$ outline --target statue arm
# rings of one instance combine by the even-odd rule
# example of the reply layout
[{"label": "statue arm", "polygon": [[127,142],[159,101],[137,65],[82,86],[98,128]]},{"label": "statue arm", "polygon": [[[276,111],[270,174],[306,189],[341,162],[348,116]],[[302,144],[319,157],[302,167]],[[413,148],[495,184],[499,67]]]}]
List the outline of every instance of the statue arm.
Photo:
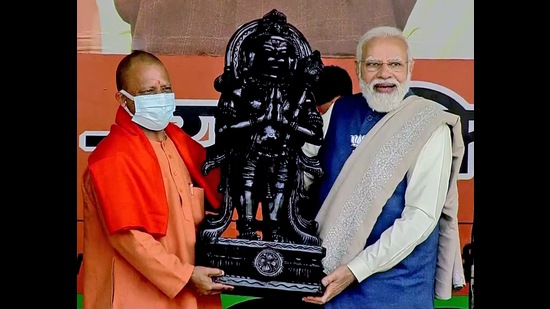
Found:
[{"label": "statue arm", "polygon": [[310,92],[309,88],[306,87],[303,92],[298,103],[298,107],[295,111],[293,117],[294,120],[289,122],[289,125],[293,131],[300,133],[302,135],[306,142],[316,145],[320,145],[323,139],[323,133],[322,129],[323,123],[322,119],[313,102],[309,96]]}]

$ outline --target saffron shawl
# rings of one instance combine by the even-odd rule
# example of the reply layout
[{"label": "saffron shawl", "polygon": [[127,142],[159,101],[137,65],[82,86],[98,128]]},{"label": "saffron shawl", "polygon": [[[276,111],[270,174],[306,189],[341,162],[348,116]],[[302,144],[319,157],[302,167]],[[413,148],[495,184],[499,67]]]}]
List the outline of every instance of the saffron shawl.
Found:
[{"label": "saffron shawl", "polygon": [[[159,237],[165,236],[168,219],[168,206],[165,194],[165,189],[159,164],[150,142],[138,125],[131,121],[130,115],[120,106],[116,112],[115,123],[111,127],[109,134],[99,143],[88,159],[88,167],[105,220],[108,231],[111,235],[121,230],[130,229],[138,229]],[[217,189],[220,177],[219,169],[212,170],[206,177],[201,174],[201,167],[206,158],[206,151],[202,145],[194,140],[175,124],[169,123],[165,130],[168,137],[172,140],[189,171],[192,180],[195,185],[204,189],[205,195],[212,208],[216,209],[220,207],[221,195]]]},{"label": "saffron shawl", "polygon": [[458,230],[458,196],[457,183],[460,166],[464,152],[464,147],[459,116],[445,111],[442,106],[435,102],[412,94],[405,99],[400,107],[388,113],[370,130],[356,149],[348,158],[317,215],[316,220],[319,224],[319,234],[327,251],[323,264],[326,272],[331,272],[340,265],[347,264],[363,250],[366,241],[384,205],[396,187],[416,160],[419,153],[436,128],[445,123],[450,126],[452,134],[452,164],[449,188],[439,222],[440,228],[435,290],[435,297],[441,299],[450,299],[453,288],[461,288],[465,284]]}]

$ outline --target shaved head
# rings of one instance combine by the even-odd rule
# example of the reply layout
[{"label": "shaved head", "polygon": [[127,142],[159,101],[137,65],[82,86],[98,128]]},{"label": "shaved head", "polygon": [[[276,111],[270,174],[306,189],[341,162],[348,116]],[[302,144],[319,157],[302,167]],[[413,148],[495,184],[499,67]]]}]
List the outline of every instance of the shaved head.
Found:
[{"label": "shaved head", "polygon": [[131,54],[127,55],[122,59],[117,67],[116,74],[116,86],[118,91],[127,87],[126,83],[128,79],[128,73],[135,64],[157,64],[164,67],[163,63],[161,62],[159,58],[152,54],[144,51],[138,50],[134,50]]}]

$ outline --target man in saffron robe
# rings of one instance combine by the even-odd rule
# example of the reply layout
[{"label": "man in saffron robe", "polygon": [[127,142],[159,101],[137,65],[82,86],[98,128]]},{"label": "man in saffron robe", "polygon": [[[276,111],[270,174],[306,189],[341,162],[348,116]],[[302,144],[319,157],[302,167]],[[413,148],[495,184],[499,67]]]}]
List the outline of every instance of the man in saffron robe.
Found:
[{"label": "man in saffron robe", "polygon": [[374,27],[359,39],[356,56],[356,68],[362,93],[340,98],[334,105],[327,133],[318,154],[324,174],[316,185],[318,213],[315,218],[319,225],[319,236],[327,252],[323,265],[328,275],[321,280],[326,289],[322,296],[306,296],[303,301],[324,304],[325,308],[358,308],[371,309],[434,308],[434,298],[450,299],[453,288],[461,288],[465,283],[460,250],[457,216],[457,179],[464,148],[459,117],[447,111],[437,103],[415,95],[408,89],[414,62],[407,41],[398,27]]},{"label": "man in saffron robe", "polygon": [[208,207],[219,207],[221,197],[217,190],[219,172],[213,171],[205,178],[199,170],[206,154],[203,147],[170,121],[175,109],[175,100],[167,70],[157,56],[141,51],[135,51],[121,59],[116,71],[116,84],[118,92],[114,95],[120,105],[109,134],[98,145],[89,158],[83,181],[84,209],[83,308],[222,308],[220,293],[234,287],[214,282],[213,277],[223,275],[222,269],[195,266],[195,248],[197,227],[204,216],[205,196]]}]

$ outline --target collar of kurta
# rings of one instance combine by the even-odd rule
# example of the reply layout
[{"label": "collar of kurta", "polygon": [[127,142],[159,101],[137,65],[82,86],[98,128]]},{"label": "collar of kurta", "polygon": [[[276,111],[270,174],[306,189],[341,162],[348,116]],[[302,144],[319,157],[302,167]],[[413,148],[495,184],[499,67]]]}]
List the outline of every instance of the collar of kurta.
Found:
[{"label": "collar of kurta", "polygon": [[[153,148],[141,128],[131,120],[130,115],[120,106],[116,112],[115,123],[111,127],[109,134],[99,143],[88,159],[88,166],[101,209],[103,213],[108,231],[111,235],[121,230],[136,229],[144,231],[155,236],[164,236],[166,232],[168,219],[168,206],[160,166]],[[171,123],[165,129],[166,133],[174,143],[186,166],[195,185],[204,189],[206,200],[213,209],[218,209],[221,202],[221,195],[217,190],[220,178],[219,168],[210,171],[207,176],[202,175],[201,167],[206,158],[206,149],[175,124]]]}]

